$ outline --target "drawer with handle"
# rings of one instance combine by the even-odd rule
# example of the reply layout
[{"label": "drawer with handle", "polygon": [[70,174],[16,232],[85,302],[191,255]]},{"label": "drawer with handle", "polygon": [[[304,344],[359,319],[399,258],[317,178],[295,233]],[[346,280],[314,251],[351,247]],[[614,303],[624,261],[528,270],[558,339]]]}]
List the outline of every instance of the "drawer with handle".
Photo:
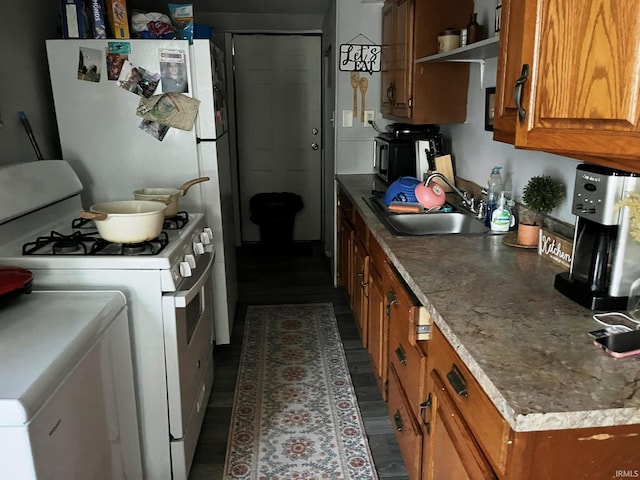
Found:
[{"label": "drawer with handle", "polygon": [[443,381],[444,386],[487,457],[496,471],[501,472],[505,471],[507,460],[507,452],[511,437],[511,430],[509,426],[438,328],[434,327],[430,346],[429,365],[429,370],[435,370]]},{"label": "drawer with handle", "polygon": [[421,349],[419,345],[411,345],[408,340],[409,336],[409,329],[411,324],[406,315],[405,317],[394,318],[390,321],[389,330],[389,360],[394,366],[400,382],[405,392],[412,411],[417,418],[419,418],[420,412],[420,403],[425,399],[427,368],[426,370],[427,358],[425,352]]},{"label": "drawer with handle", "polygon": [[410,411],[396,372],[392,363],[389,368],[388,410],[396,436],[410,479],[419,479],[422,461],[422,442],[423,436],[422,431],[414,416]]}]

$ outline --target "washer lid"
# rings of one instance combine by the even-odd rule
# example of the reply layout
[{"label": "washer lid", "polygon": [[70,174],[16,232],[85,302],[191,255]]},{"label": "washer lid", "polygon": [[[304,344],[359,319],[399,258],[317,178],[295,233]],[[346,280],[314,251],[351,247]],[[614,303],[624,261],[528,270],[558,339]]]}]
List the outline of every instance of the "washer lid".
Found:
[{"label": "washer lid", "polygon": [[73,292],[39,291],[10,299],[0,304],[0,357],[4,365],[0,372],[0,426],[18,426],[26,424],[45,403],[125,306],[125,297],[121,292],[109,291],[91,291]]}]

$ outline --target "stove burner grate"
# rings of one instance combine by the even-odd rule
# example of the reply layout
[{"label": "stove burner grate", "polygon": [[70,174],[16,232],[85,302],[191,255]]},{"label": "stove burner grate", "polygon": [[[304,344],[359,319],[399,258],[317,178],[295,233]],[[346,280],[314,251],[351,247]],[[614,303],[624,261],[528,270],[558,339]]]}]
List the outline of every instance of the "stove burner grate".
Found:
[{"label": "stove burner grate", "polygon": [[118,244],[110,242],[101,238],[97,238],[91,246],[90,254],[99,254],[104,250],[109,248],[109,255],[129,255],[133,256],[140,255],[157,255],[166,247],[169,242],[167,231],[162,231],[159,237],[148,241],[138,243],[126,244]]},{"label": "stove burner grate", "polygon": [[22,248],[22,255],[29,255],[49,254],[58,255],[126,255],[130,256],[141,255],[157,255],[169,244],[169,237],[166,231],[162,231],[159,237],[149,241],[132,244],[120,244],[107,241],[100,237],[97,231],[85,232],[78,230],[69,235],[64,235],[52,230],[49,236],[42,236],[31,242],[25,243]]},{"label": "stove burner grate", "polygon": [[165,230],[179,230],[185,227],[189,220],[188,213],[185,211],[181,211],[176,213],[174,216],[165,218],[163,228]]},{"label": "stove burner grate", "polygon": [[35,241],[24,244],[22,249],[23,255],[33,254],[47,245],[52,245],[52,254],[64,254],[80,252],[84,254],[88,254],[87,243],[95,242],[97,238],[97,232],[84,232],[77,231],[70,235],[64,235],[52,230],[50,235],[38,237]]},{"label": "stove burner grate", "polygon": [[[165,217],[163,225],[163,230],[180,230],[184,228],[189,221],[189,216],[187,211],[181,211],[170,217]],[[71,225],[75,229],[91,229],[95,230],[94,220],[82,218],[74,218]]]}]

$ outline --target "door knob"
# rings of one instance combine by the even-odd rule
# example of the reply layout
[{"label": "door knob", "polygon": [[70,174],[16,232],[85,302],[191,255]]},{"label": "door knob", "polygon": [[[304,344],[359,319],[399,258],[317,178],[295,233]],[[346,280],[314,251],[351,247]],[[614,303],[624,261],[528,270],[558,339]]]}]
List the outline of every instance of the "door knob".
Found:
[{"label": "door knob", "polygon": [[314,150],[318,150],[319,148],[319,144],[315,143],[313,143],[312,142],[311,147]]}]

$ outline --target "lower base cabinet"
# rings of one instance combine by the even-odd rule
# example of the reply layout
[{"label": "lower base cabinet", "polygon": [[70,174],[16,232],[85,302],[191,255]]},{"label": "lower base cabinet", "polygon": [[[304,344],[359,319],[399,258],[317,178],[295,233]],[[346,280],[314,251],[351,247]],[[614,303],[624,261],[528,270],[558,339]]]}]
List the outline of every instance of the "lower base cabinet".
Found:
[{"label": "lower base cabinet", "polygon": [[384,400],[387,400],[387,374],[388,354],[387,349],[388,339],[388,325],[386,309],[386,301],[380,274],[374,264],[370,262],[369,269],[367,294],[368,296],[368,332],[367,348],[378,386]]},{"label": "lower base cabinet", "polygon": [[392,421],[396,436],[409,477],[412,480],[421,478],[421,464],[423,439],[422,431],[420,426],[412,412],[410,406],[402,388],[397,373],[393,364],[389,365],[388,411]]},{"label": "lower base cabinet", "polygon": [[493,472],[485,457],[447,391],[443,381],[436,371],[431,371],[431,380],[433,388],[428,407],[431,411],[430,420],[424,424],[426,433],[424,445],[422,478],[430,480],[484,480],[497,478]]},{"label": "lower base cabinet", "polygon": [[349,199],[343,198],[338,249],[340,278],[350,297],[363,343],[366,347],[383,399],[387,401],[389,414],[410,480],[477,480],[494,479],[535,480],[581,478],[587,479],[640,478],[640,427],[633,425],[527,432],[514,432],[436,325],[431,325],[431,339],[418,341],[415,333],[420,308],[412,293],[396,272],[386,253],[352,208]]},{"label": "lower base cabinet", "polygon": [[424,418],[425,437],[423,455],[422,480],[455,479],[501,479],[508,480],[585,479],[602,480],[631,475],[640,479],[640,429],[635,425],[524,432],[514,432],[438,328],[434,325],[429,347],[427,388],[429,399]]}]

